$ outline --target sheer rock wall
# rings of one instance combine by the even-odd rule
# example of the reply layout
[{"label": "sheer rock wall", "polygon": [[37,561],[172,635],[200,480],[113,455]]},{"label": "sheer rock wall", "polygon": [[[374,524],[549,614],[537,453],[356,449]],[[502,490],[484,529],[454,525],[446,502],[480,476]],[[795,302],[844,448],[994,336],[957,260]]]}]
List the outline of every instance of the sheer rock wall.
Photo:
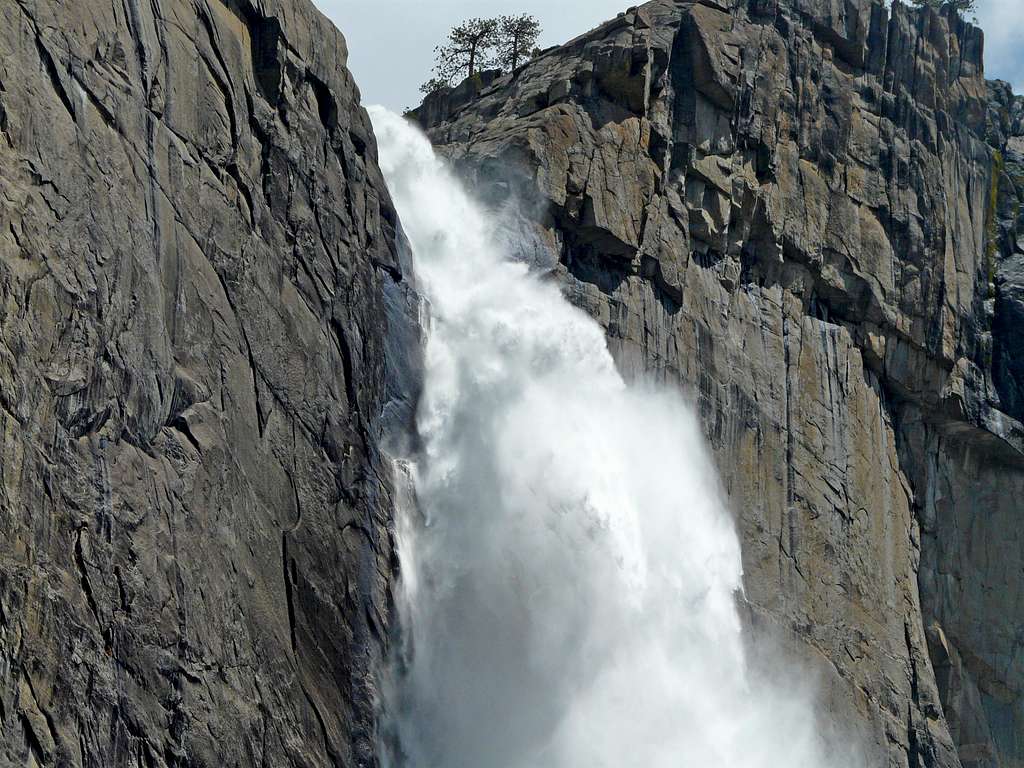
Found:
[{"label": "sheer rock wall", "polygon": [[390,530],[392,488],[382,446],[386,430],[408,419],[415,340],[394,212],[380,174],[371,127],[347,68],[342,35],[305,0],[128,0],[124,2],[12,0],[0,4],[0,766],[353,766],[374,764],[374,667],[386,644],[393,551]]}]

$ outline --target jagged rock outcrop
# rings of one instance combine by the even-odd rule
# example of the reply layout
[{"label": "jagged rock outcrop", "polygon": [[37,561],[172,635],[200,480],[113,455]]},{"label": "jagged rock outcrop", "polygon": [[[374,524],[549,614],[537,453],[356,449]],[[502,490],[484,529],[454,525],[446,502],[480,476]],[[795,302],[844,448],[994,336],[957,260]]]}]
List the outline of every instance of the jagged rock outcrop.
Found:
[{"label": "jagged rock outcrop", "polygon": [[981,32],[953,15],[866,0],[655,0],[537,58],[512,75],[433,96],[412,115],[481,194],[498,205],[512,198],[536,228],[570,297],[603,324],[621,369],[683,383],[695,395],[742,533],[750,622],[820,670],[827,715],[864,744],[864,765],[1009,767],[1024,764],[1024,661],[1019,644],[1024,622],[1019,514],[1024,496],[1024,379],[1018,334],[1024,315],[1021,102],[983,79]]},{"label": "jagged rock outcrop", "polygon": [[13,0],[0,4],[0,766],[362,766],[374,764],[374,665],[385,645],[392,563],[390,482],[382,446],[386,430],[408,419],[416,330],[408,318],[396,216],[376,165],[373,132],[347,68],[345,40],[306,0],[129,0],[119,3]]}]

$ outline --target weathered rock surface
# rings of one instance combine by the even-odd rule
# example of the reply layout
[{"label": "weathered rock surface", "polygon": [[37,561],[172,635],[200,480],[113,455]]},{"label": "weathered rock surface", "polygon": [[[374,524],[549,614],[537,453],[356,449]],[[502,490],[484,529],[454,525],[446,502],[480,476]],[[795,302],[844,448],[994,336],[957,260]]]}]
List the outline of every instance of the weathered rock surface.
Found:
[{"label": "weathered rock surface", "polygon": [[389,531],[391,487],[381,447],[384,429],[409,417],[399,393],[414,394],[407,341],[416,337],[403,309],[405,285],[394,211],[378,170],[371,127],[345,65],[347,53],[342,36],[305,0],[128,0],[123,3],[11,0],[0,4],[0,766],[356,766],[373,764],[374,665],[385,644],[392,548]]},{"label": "weathered rock surface", "polygon": [[[956,421],[943,427],[909,409],[905,426],[914,486],[919,489],[922,530],[921,592],[927,615],[935,621],[929,628],[929,643],[948,722],[965,765],[1024,766],[1024,704],[1021,700],[1024,664],[1020,646],[1024,621],[1024,540],[1019,526],[1024,505],[1024,472],[1018,451],[992,450],[984,441],[960,435]],[[1006,84],[990,84],[989,141],[996,150],[986,210],[985,270],[991,283],[983,297],[981,324],[989,330],[982,363],[991,402],[998,402],[1001,410],[979,408],[988,430],[997,435],[1019,435],[1024,377],[1021,341],[1024,328],[1024,221],[1021,217],[1024,181],[1024,99],[1013,96]]]},{"label": "weathered rock surface", "polygon": [[658,0],[632,10],[560,48],[547,51],[513,75],[430,98],[414,115],[450,160],[495,204],[516,199],[541,236],[570,297],[602,323],[621,368],[630,376],[645,372],[686,385],[697,401],[742,531],[750,621],[819,669],[828,714],[864,743],[866,766],[1024,766],[1024,605],[1020,512],[1024,507],[1024,356],[1024,261],[1022,104],[1005,88],[983,80],[981,32],[951,15],[864,0]]}]

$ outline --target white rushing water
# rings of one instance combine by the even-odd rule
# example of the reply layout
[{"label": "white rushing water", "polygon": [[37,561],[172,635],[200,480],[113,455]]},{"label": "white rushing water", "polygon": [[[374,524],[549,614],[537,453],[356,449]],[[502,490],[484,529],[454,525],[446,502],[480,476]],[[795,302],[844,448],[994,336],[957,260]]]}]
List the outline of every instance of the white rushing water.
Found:
[{"label": "white rushing water", "polygon": [[496,224],[450,174],[421,135],[391,112],[370,110],[380,144],[380,161],[413,250],[418,281],[430,308],[424,389],[418,423],[424,447],[412,470],[419,510],[399,523],[403,650],[396,659],[386,704],[397,749],[389,764],[417,768],[733,768],[807,768],[827,765],[816,742],[814,716],[802,698],[782,695],[754,682],[747,668],[736,602],[742,575],[738,540],[694,415],[676,394],[623,383],[597,324],[566,301],[557,287],[502,250]]}]

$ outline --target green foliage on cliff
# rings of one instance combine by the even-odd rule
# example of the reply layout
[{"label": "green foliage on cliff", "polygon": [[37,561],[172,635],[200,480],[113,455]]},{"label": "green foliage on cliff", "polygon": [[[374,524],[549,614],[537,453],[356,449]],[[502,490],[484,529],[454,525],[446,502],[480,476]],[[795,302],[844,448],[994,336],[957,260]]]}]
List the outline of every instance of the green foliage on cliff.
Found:
[{"label": "green foliage on cliff", "polygon": [[534,55],[541,28],[539,21],[533,15],[521,14],[490,18],[471,18],[456,26],[449,32],[447,42],[435,48],[435,64],[432,77],[420,87],[421,93],[430,94],[452,86],[452,82],[466,77],[473,78],[482,70],[497,67],[513,72]]},{"label": "green foliage on cliff", "polygon": [[474,76],[479,69],[491,67],[496,64],[495,48],[499,41],[499,20],[490,18],[471,18],[451,29],[446,43],[435,47],[435,57],[434,76],[420,87],[422,92],[431,93],[450,85],[453,79]]},{"label": "green foliage on cliff", "polygon": [[527,14],[523,14],[516,16],[504,16],[499,19],[499,40],[497,48],[498,61],[501,66],[511,72],[515,72],[522,63],[529,60],[536,49],[536,44],[541,31],[541,26],[539,22],[534,16]]},{"label": "green foliage on cliff", "polygon": [[962,14],[967,13],[974,13],[977,9],[977,0],[912,0],[913,4],[918,7],[930,7],[939,10],[950,7],[954,8],[958,12]]}]

